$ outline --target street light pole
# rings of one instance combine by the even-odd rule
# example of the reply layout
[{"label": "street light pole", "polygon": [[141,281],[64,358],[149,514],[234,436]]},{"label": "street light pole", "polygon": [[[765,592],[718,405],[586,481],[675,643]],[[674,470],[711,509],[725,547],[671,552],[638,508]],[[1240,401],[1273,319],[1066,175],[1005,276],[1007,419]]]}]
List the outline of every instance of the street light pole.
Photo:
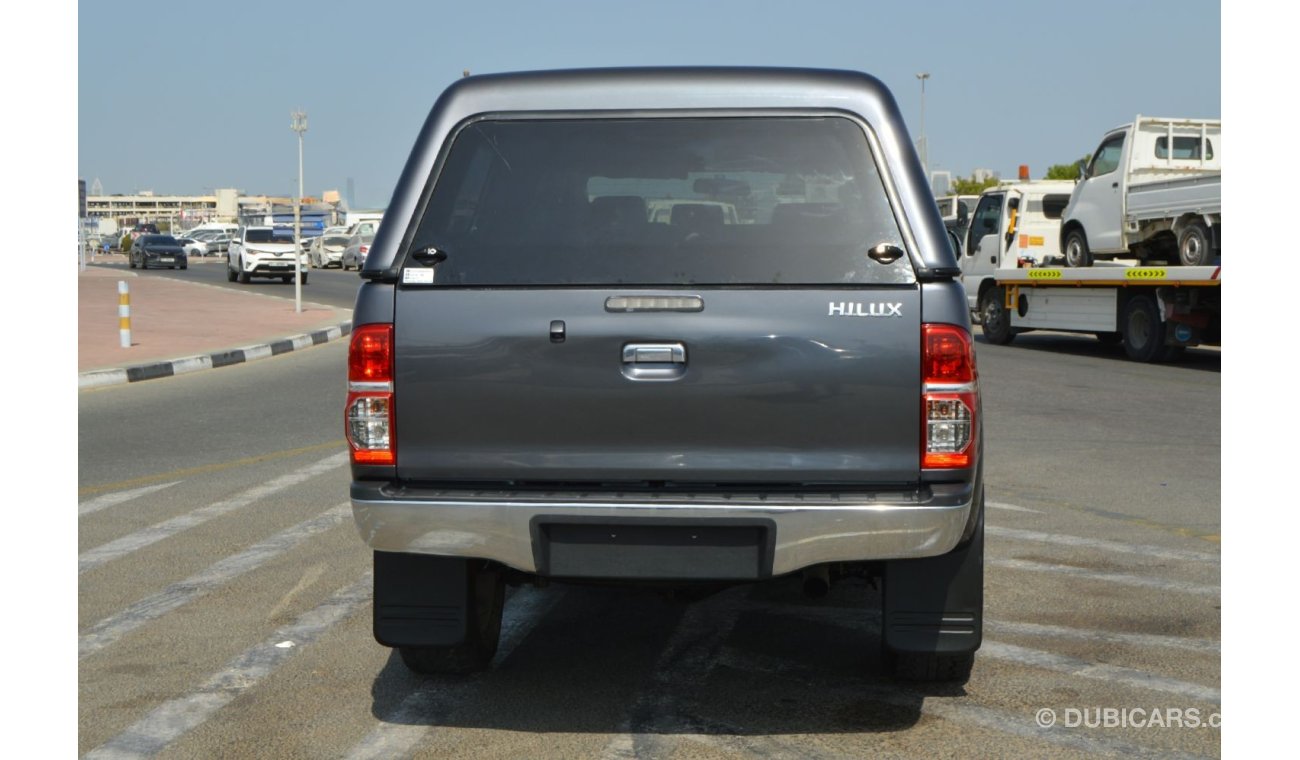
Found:
[{"label": "street light pole", "polygon": [[930,181],[929,177],[928,154],[928,144],[925,133],[925,82],[931,75],[927,72],[922,72],[915,75],[921,82],[921,104],[920,137],[919,141],[920,145],[921,161],[925,172],[927,185]]},{"label": "street light pole", "polygon": [[301,258],[301,209],[303,193],[303,135],[307,130],[307,114],[301,110],[291,111],[291,129],[298,134],[298,183],[296,203],[294,209],[295,297],[296,313],[302,313],[301,287],[302,283]]}]

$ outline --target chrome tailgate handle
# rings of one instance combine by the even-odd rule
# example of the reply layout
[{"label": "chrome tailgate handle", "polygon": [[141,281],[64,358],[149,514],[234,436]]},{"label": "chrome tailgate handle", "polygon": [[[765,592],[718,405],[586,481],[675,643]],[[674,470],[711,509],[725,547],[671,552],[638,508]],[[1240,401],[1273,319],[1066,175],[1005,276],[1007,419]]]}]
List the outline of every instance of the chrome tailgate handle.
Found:
[{"label": "chrome tailgate handle", "polygon": [[676,380],[684,376],[686,371],[686,350],[683,343],[634,343],[624,345],[622,352],[622,373],[627,379],[637,381],[669,381]]},{"label": "chrome tailgate handle", "polygon": [[628,344],[623,347],[623,363],[628,364],[643,364],[647,363],[662,364],[686,364],[686,353],[684,344],[679,343],[642,343]]}]

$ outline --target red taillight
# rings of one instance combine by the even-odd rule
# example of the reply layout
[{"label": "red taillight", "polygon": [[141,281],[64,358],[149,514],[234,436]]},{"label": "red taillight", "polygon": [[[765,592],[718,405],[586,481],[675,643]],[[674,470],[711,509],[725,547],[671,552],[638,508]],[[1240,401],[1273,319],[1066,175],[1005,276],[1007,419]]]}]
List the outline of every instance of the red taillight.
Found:
[{"label": "red taillight", "polygon": [[973,345],[968,331],[958,326],[945,324],[924,324],[923,329],[922,363],[923,391],[922,469],[958,469],[972,467],[978,438],[978,415],[979,411],[977,377]]},{"label": "red taillight", "polygon": [[967,331],[954,325],[940,324],[924,324],[923,329],[923,382],[949,384],[972,383],[976,377],[973,347],[970,335]]},{"label": "red taillight", "polygon": [[367,254],[370,246],[366,245],[360,245],[359,248],[359,252],[364,255]]},{"label": "red taillight", "polygon": [[348,365],[348,383],[367,382],[391,382],[393,365],[393,324],[370,324],[355,328],[351,338]]},{"label": "red taillight", "polygon": [[349,389],[345,407],[345,432],[351,453],[352,462],[356,464],[395,465],[395,400],[393,382],[393,324],[370,324],[357,327],[351,337],[348,361],[348,375]]}]

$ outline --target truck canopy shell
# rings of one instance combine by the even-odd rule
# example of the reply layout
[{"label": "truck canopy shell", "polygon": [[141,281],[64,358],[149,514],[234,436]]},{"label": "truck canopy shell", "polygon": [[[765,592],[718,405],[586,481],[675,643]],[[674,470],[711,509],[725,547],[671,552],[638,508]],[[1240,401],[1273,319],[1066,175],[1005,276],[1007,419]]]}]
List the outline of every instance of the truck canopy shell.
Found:
[{"label": "truck canopy shell", "polygon": [[362,271],[364,278],[394,282],[399,277],[403,254],[451,134],[469,118],[497,114],[530,114],[541,118],[596,113],[643,117],[758,113],[837,114],[860,118],[867,126],[902,231],[905,247],[920,280],[952,278],[960,271],[910,137],[899,125],[905,123],[890,92],[878,79],[857,71],[762,68],[683,67],[570,70],[481,75],[460,79],[448,87],[433,106],[407,162]]}]

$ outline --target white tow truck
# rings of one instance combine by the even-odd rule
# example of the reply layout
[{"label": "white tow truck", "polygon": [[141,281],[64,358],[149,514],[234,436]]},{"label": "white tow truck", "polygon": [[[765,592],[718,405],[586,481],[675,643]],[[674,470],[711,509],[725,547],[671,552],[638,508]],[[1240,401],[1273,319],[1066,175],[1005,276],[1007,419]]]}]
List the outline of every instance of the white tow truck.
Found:
[{"label": "white tow truck", "polygon": [[1187,346],[1220,343],[1220,268],[1216,266],[1142,266],[1134,261],[1106,261],[1090,267],[1064,267],[1056,241],[1072,182],[1044,181],[1005,184],[983,192],[962,246],[963,282],[974,317],[988,342],[1004,346],[1022,332],[1038,329],[1092,334],[1105,343],[1122,342],[1129,357],[1139,361],[1165,361],[1176,357]]},{"label": "white tow truck", "polygon": [[1060,246],[1069,267],[1088,267],[1095,259],[1130,258],[1140,261],[1163,260],[1171,265],[1198,266],[1212,265],[1219,256],[1221,225],[1221,124],[1220,120],[1140,117],[1107,133],[1090,160],[1081,163],[1081,176],[1061,220]]}]

